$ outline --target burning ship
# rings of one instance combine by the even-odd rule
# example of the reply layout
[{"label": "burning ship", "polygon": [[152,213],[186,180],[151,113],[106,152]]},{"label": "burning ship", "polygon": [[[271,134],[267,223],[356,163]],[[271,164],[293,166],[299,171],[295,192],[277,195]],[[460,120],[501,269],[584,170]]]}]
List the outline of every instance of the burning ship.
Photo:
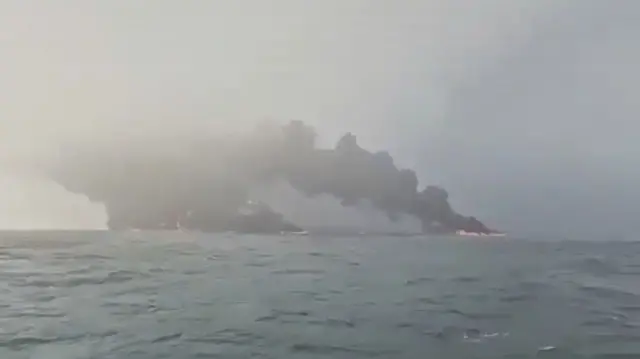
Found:
[{"label": "burning ship", "polygon": [[260,234],[290,234],[305,235],[309,233],[302,228],[284,219],[283,215],[272,210],[269,206],[262,202],[253,201],[249,200],[238,210],[237,215],[230,223],[229,230],[239,233]]},{"label": "burning ship", "polygon": [[[50,171],[51,178],[70,191],[87,196],[91,201],[103,203],[108,213],[108,229],[171,230],[183,229],[209,232],[232,231],[247,233],[305,233],[302,228],[286,220],[263,203],[248,201],[251,186],[275,180],[284,180],[297,190],[310,197],[327,194],[339,199],[344,206],[353,206],[365,200],[393,220],[402,215],[409,215],[421,220],[423,233],[456,234],[501,235],[477,219],[459,214],[450,205],[447,191],[438,186],[427,186],[419,191],[417,174],[409,169],[398,169],[388,152],[369,152],[358,145],[355,136],[350,133],[345,134],[332,150],[315,148],[315,131],[300,121],[293,121],[285,125],[264,125],[245,136],[224,138],[193,143],[169,143],[140,151],[139,141],[129,147],[125,144],[119,144],[120,154],[113,145],[107,151],[99,151],[95,148],[77,148],[63,155]],[[170,144],[182,150],[168,156],[166,149]]]}]

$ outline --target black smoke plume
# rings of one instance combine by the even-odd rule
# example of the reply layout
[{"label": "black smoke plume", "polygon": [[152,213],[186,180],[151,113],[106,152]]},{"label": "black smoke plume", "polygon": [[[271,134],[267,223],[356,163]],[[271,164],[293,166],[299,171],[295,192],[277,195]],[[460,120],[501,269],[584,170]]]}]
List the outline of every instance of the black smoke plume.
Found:
[{"label": "black smoke plume", "polygon": [[316,132],[299,120],[283,126],[266,123],[259,126],[252,132],[238,138],[206,141],[175,149],[145,153],[126,147],[120,155],[112,148],[108,151],[76,151],[65,154],[52,172],[53,179],[72,192],[84,194],[94,201],[103,203],[106,207],[111,228],[174,228],[179,224],[183,227],[214,231],[222,228],[236,215],[238,208],[249,200],[248,194],[253,185],[267,181],[286,180],[296,189],[309,196],[329,194],[339,199],[344,206],[351,206],[366,200],[395,220],[398,216],[408,214],[419,218],[425,232],[451,232],[462,230],[470,232],[489,233],[494,232],[474,217],[466,217],[454,212],[448,201],[448,193],[442,188],[430,186],[418,191],[418,178],[413,170],[397,168],[388,152],[371,153],[358,145],[355,136],[349,133],[340,138],[334,149],[320,149],[315,146]]}]

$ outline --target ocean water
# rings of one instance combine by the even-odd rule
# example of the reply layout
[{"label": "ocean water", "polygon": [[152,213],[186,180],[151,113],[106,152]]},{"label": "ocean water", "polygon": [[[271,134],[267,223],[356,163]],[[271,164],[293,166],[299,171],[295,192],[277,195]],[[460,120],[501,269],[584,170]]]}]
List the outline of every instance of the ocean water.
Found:
[{"label": "ocean water", "polygon": [[72,359],[77,358],[181,358],[439,358],[443,359],[502,358],[640,358],[640,243],[606,242],[564,242],[479,238],[308,237],[237,236],[176,233],[142,233],[25,232],[0,234],[0,358]]}]

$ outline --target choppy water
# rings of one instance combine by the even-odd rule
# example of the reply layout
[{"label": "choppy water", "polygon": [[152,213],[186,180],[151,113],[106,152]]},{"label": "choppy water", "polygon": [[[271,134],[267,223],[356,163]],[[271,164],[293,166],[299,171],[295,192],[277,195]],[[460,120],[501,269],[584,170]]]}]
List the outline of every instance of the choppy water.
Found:
[{"label": "choppy water", "polygon": [[640,243],[541,242],[498,239],[355,238],[226,236],[161,233],[114,234],[104,233],[7,233],[0,235],[0,359],[24,358],[63,359],[84,358],[351,358],[640,358]]}]

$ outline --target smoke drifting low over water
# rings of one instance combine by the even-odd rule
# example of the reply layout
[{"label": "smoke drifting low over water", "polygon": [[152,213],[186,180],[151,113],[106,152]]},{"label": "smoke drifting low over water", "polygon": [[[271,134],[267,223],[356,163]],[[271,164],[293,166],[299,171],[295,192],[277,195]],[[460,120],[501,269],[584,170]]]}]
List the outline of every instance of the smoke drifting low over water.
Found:
[{"label": "smoke drifting low over water", "polygon": [[0,238],[0,357],[8,359],[27,358],[65,359],[78,358],[290,358],[438,358],[442,359],[497,358],[636,358],[640,357],[640,296],[637,285],[640,275],[640,246],[636,243],[543,242],[482,239],[359,237],[284,237],[201,235],[171,232],[115,233],[111,232],[33,233],[3,233]]},{"label": "smoke drifting low over water", "polygon": [[50,171],[53,179],[70,191],[87,196],[92,201],[104,203],[109,217],[109,229],[141,229],[148,230],[184,228],[216,232],[228,230],[238,211],[247,201],[251,201],[250,192],[255,187],[284,181],[300,193],[310,197],[328,195],[337,199],[344,207],[354,207],[365,202],[395,221],[401,217],[411,216],[420,221],[424,232],[452,233],[459,230],[488,234],[495,232],[473,216],[467,217],[455,211],[449,203],[449,194],[441,187],[427,186],[420,190],[416,171],[398,168],[387,151],[371,152],[359,146],[355,135],[348,133],[341,137],[334,148],[316,148],[316,131],[301,121],[292,121],[286,125],[267,123],[244,135],[166,143],[160,146],[144,146],[145,150],[133,151],[134,145],[120,147],[128,150],[71,151]]},{"label": "smoke drifting low over water", "polygon": [[81,229],[106,229],[107,216],[103,205],[99,203],[91,203],[85,196],[71,194],[61,186],[49,180],[45,177],[18,171],[4,171],[0,164],[0,228],[4,230]]}]

